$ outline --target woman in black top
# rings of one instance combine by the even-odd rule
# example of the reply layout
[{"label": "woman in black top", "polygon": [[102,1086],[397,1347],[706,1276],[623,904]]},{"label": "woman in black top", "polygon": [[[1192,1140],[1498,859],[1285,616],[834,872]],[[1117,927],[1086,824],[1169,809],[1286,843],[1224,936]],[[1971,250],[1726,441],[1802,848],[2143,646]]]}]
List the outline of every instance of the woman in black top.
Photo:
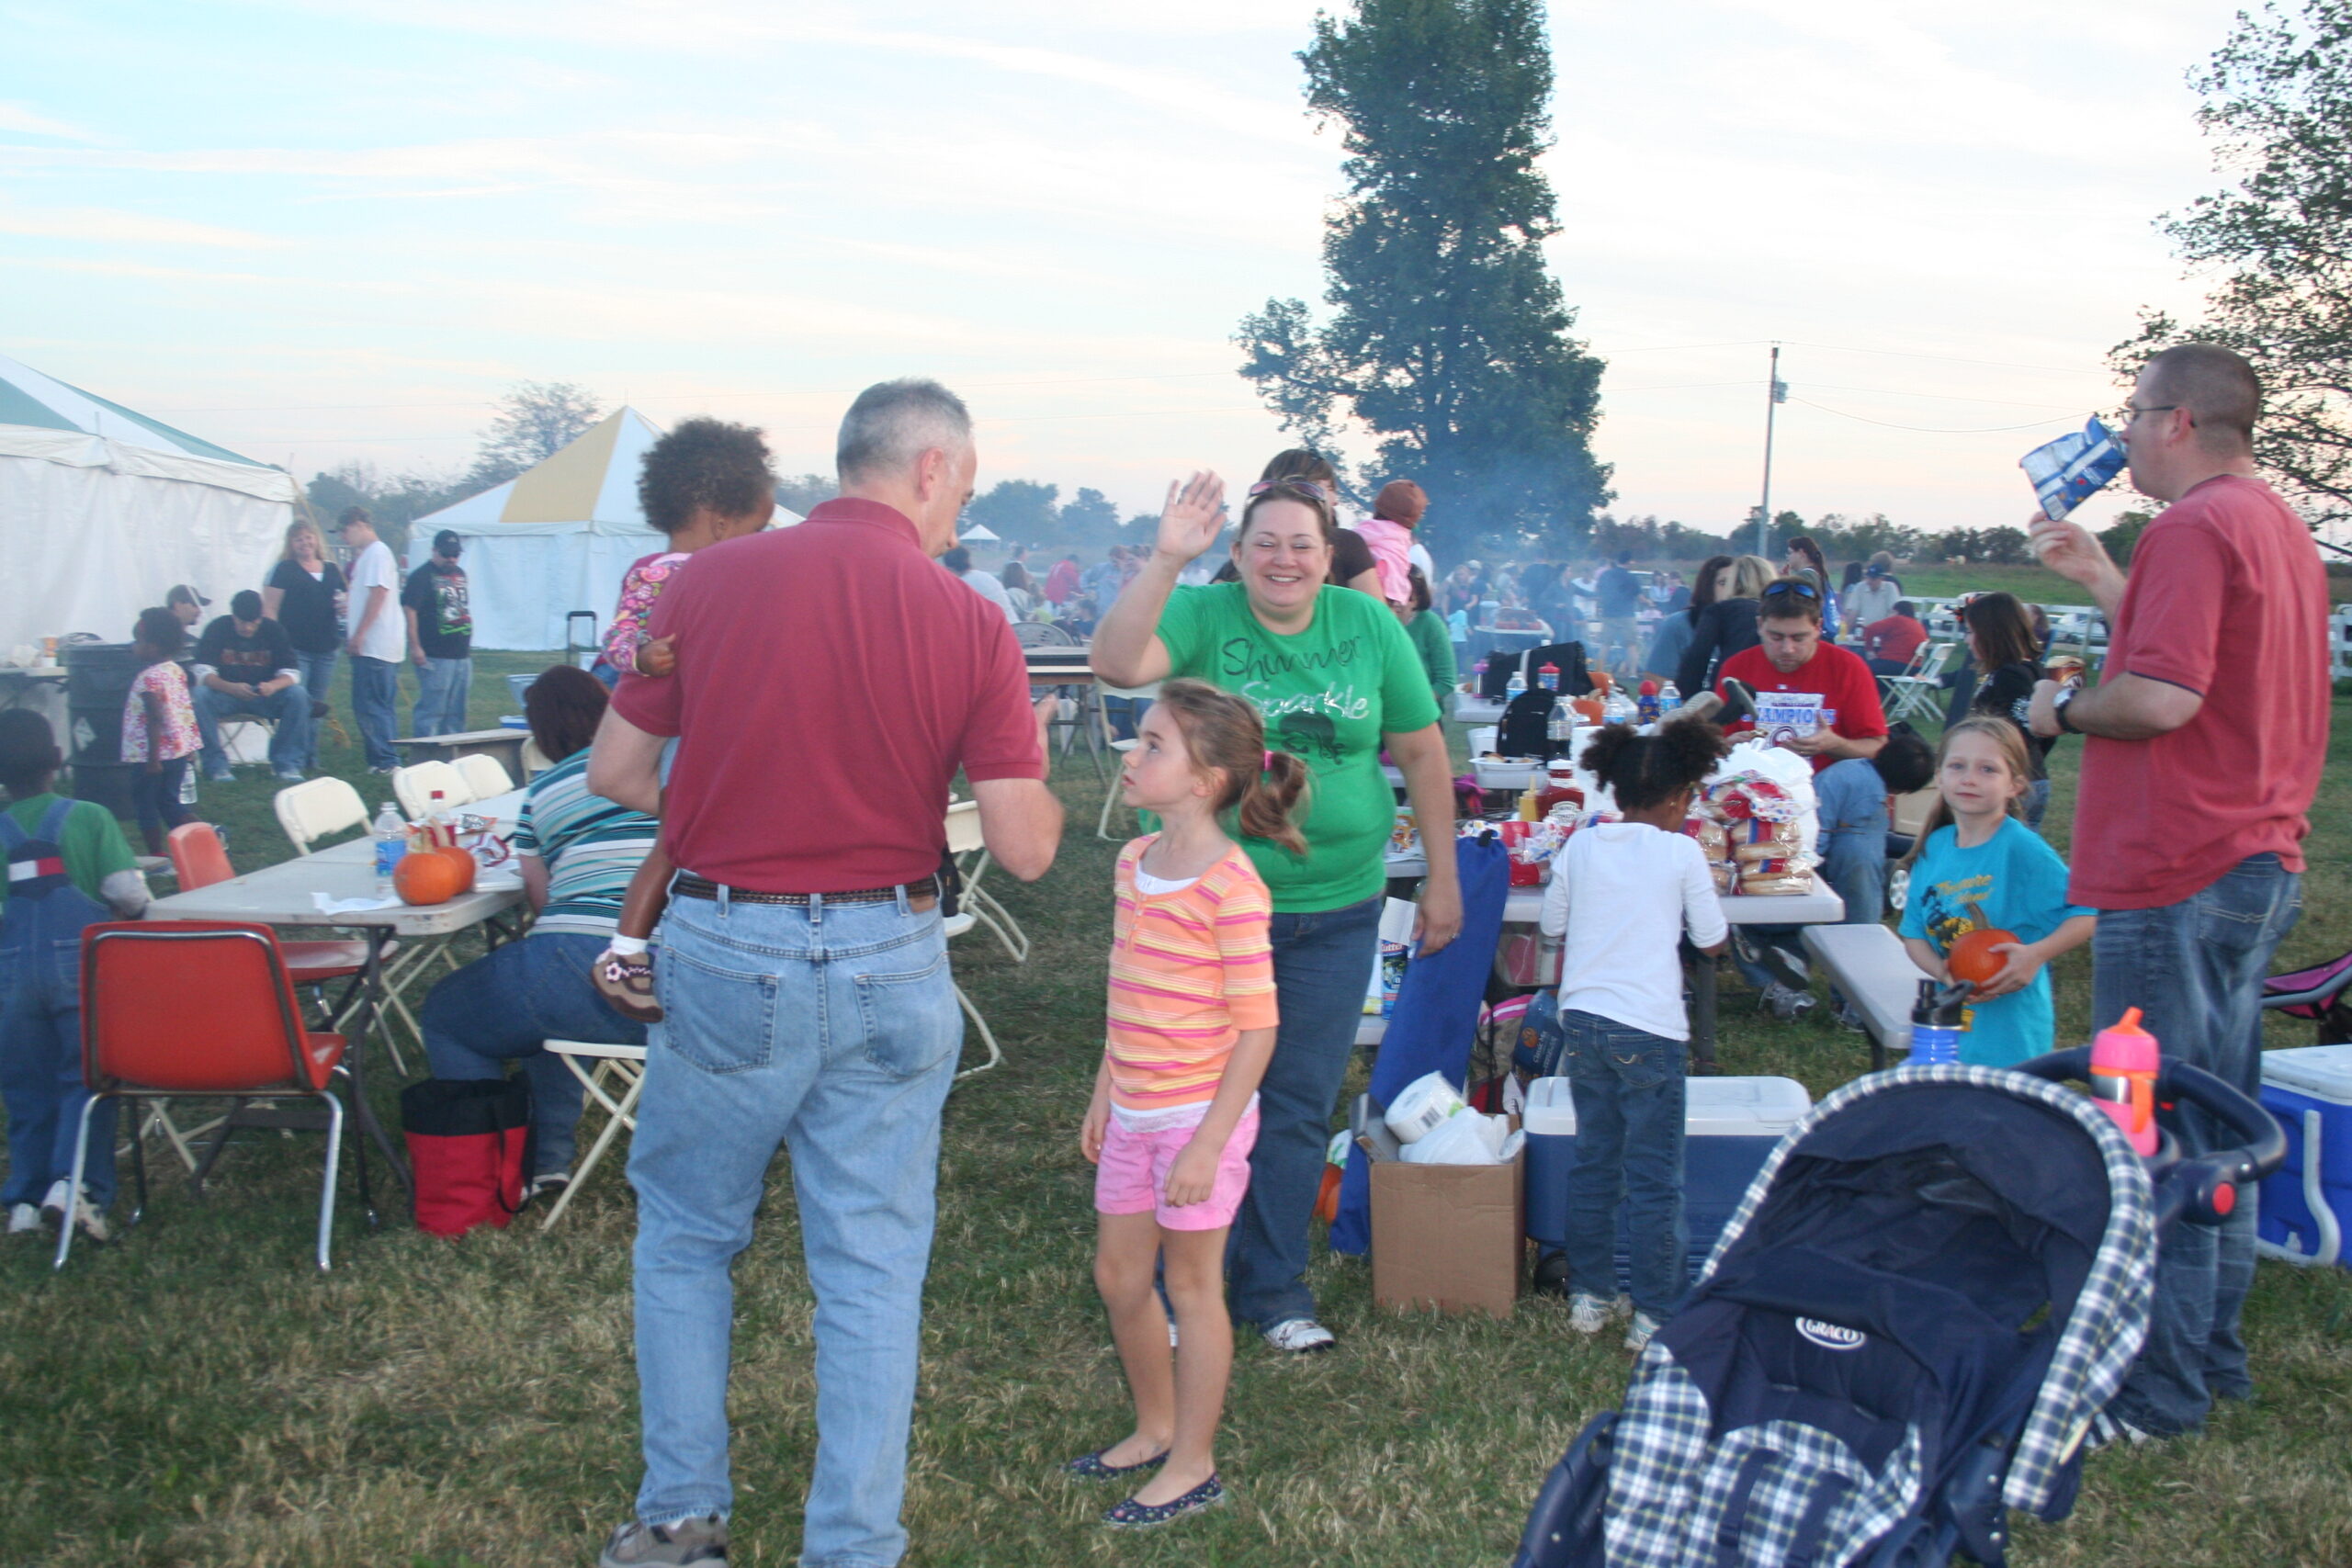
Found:
[{"label": "woman in black top", "polygon": [[[343,645],[346,581],[339,567],[326,558],[321,536],[312,523],[300,519],[288,526],[281,560],[274,566],[263,590],[264,617],[277,621],[293,645],[303,688],[311,697],[314,719],[326,716],[338,649]],[[313,724],[306,768],[316,769],[318,724]]]},{"label": "woman in black top", "polygon": [[1761,642],[1756,621],[1759,598],[1773,576],[1770,563],[1757,556],[1741,556],[1718,572],[1715,599],[1694,616],[1690,638],[1676,671],[1676,684],[1685,700],[1711,689],[1714,671],[1724,659]]},{"label": "woman in black top", "polygon": [[2045,758],[2056,740],[2035,736],[2028,721],[2034,685],[2044,677],[2040,643],[2026,606],[2011,593],[1997,592],[1978,594],[1962,605],[1960,614],[1973,664],[1982,673],[1970,705],[1973,713],[2007,719],[2020,729],[2034,773],[2025,802],[2026,823],[2038,830],[2046,809],[2050,790]]}]

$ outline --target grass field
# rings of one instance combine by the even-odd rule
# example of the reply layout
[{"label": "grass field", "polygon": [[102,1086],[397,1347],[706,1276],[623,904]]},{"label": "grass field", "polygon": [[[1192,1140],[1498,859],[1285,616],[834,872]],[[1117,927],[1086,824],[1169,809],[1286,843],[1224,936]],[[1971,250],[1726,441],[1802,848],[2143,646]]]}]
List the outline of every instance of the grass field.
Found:
[{"label": "grass field", "polygon": [[[143,1224],[52,1279],[42,1247],[0,1247],[0,1565],[483,1568],[583,1564],[627,1508],[639,1475],[628,1259],[634,1216],[616,1160],[551,1235],[531,1224],[445,1243],[397,1224],[368,1235],[345,1204],[334,1273],[322,1279],[307,1260],[317,1140],[250,1134],[199,1205],[167,1174]],[[957,976],[1001,1032],[1007,1065],[958,1087],[949,1102],[908,1508],[914,1563],[1047,1567],[1095,1563],[1434,1565],[1504,1562],[1543,1474],[1584,1420],[1622,1395],[1628,1357],[1567,1332],[1564,1304],[1530,1297],[1506,1323],[1374,1312],[1362,1265],[1325,1259],[1315,1280],[1340,1348],[1300,1361],[1242,1345],[1221,1458],[1235,1506],[1156,1536],[1114,1538],[1091,1523],[1111,1495],[1061,1480],[1057,1462],[1126,1431],[1118,1372],[1091,1283],[1091,1175],[1075,1142],[1097,1051],[1113,846],[1091,836],[1101,791],[1082,754],[1057,781],[1071,810],[1061,858],[1040,884],[999,888],[1036,944],[1022,967],[977,933],[956,946]],[[2260,1397],[2222,1410],[2206,1438],[2093,1457],[2075,1518],[2022,1531],[2012,1560],[2030,1568],[2282,1568],[2352,1563],[2352,1283],[2266,1263],[2247,1314]],[[735,1383],[736,1563],[789,1563],[811,1450],[810,1300],[800,1268],[787,1173],[780,1161],[757,1240],[739,1264]],[[1724,1070],[1790,1074],[1819,1096],[1867,1066],[1862,1042],[1827,1024],[1766,1021],[1726,970]],[[2315,821],[2308,911],[2283,960],[2323,958],[2352,944],[2344,711]],[[241,867],[283,856],[259,770],[207,793],[203,810],[232,824]],[[2058,969],[2061,1033],[2086,1029],[2087,956]],[[488,722],[505,705],[501,671],[537,661],[494,655],[477,661],[475,719]],[[2072,813],[2075,748],[2061,748],[2049,830],[2063,848]],[[2273,1025],[2272,1044],[2308,1043],[2308,1028]]]}]

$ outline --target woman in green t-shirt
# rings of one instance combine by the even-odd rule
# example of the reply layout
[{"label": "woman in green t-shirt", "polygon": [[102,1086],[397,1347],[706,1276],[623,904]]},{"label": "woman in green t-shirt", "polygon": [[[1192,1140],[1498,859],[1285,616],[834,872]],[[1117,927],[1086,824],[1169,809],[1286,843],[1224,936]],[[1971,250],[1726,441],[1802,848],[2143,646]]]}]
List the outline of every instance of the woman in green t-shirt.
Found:
[{"label": "woman in green t-shirt", "polygon": [[1313,780],[1302,825],[1306,854],[1237,834],[1274,898],[1272,942],[1280,1019],[1275,1050],[1260,1089],[1261,1132],[1250,1157],[1251,1185],[1233,1224],[1227,1266],[1233,1307],[1281,1350],[1318,1351],[1332,1344],[1306,1282],[1309,1225],[1336,1105],[1374,959],[1385,890],[1384,849],[1394,823],[1394,797],[1378,759],[1384,746],[1404,774],[1430,863],[1415,931],[1423,952],[1435,952],[1457,935],[1462,921],[1448,760],[1430,683],[1404,629],[1380,599],[1326,584],[1337,521],[1321,489],[1279,479],[1254,487],[1232,550],[1238,581],[1179,588],[1179,572],[1215,544],[1223,527],[1223,481],[1201,473],[1181,487],[1171,484],[1153,554],[1095,630],[1091,663],[1106,682],[1131,687],[1188,675],[1250,697],[1264,716],[1270,745],[1305,760]]}]

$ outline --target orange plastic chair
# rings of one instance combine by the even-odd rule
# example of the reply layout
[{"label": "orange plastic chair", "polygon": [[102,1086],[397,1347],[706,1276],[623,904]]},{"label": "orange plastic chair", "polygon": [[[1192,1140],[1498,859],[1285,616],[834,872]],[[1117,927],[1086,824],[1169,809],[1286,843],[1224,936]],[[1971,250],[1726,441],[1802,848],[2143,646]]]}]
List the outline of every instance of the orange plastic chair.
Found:
[{"label": "orange plastic chair", "polygon": [[[170,830],[166,845],[181,889],[195,889],[232,879],[235,874],[212,824],[190,821]],[[311,986],[362,974],[368,951],[365,940],[313,940],[278,942],[278,946],[295,985]],[[339,1020],[345,1015],[345,1006],[338,1003],[334,1016]]]},{"label": "orange plastic chair", "polygon": [[[317,1238],[317,1266],[326,1270],[344,1117],[342,1102],[325,1088],[346,1049],[342,1035],[307,1032],[279,944],[267,927],[223,922],[155,920],[94,923],[83,932],[81,987],[84,1018],[83,1078],[90,1093],[77,1132],[70,1190],[79,1190],[85,1175],[92,1112],[106,1099],[231,1098],[234,1100],[303,1098],[322,1101],[327,1118],[327,1150]],[[63,1269],[75,1226],[62,1225],[53,1267]],[[143,1157],[132,1141],[141,1210],[146,1201]],[[364,1145],[358,1155],[363,1202],[367,1186]]]}]

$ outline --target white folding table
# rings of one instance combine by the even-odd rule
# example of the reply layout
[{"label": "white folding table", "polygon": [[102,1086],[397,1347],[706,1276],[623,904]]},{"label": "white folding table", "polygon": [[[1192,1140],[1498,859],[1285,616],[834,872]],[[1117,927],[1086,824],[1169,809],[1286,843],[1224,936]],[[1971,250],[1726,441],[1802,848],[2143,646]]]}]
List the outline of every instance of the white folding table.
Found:
[{"label": "white folding table", "polygon": [[[524,901],[519,879],[485,875],[485,885],[442,904],[325,911],[318,904],[320,895],[335,901],[376,898],[372,840],[362,838],[236,877],[154,900],[147,908],[147,919],[232,921],[277,927],[329,927],[414,939],[444,941],[508,913]],[[404,1159],[368,1104],[366,1088],[366,1047],[382,1020],[385,978],[379,941],[366,942],[361,1008],[343,1061],[350,1073],[355,1113],[404,1186],[410,1181]],[[479,803],[469,811],[511,827],[520,791]]]}]

